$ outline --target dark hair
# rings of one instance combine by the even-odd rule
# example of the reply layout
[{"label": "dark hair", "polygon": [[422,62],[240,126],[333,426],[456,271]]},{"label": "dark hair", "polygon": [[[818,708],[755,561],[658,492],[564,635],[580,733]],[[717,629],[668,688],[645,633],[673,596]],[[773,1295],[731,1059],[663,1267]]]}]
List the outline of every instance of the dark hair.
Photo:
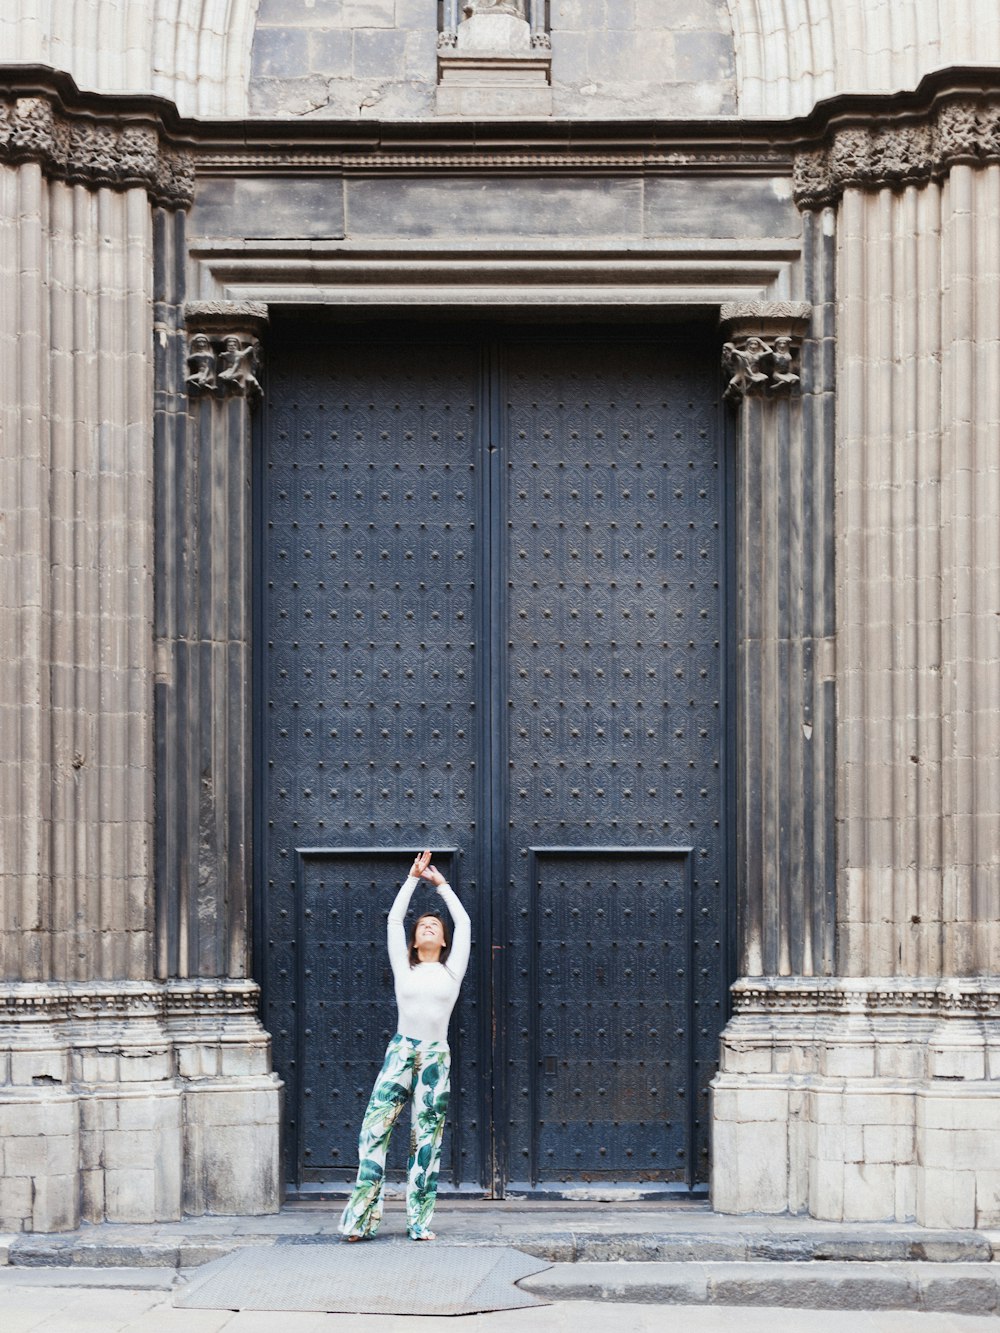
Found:
[{"label": "dark hair", "polygon": [[438,961],[444,964],[450,951],[450,940],[447,925],[442,915],[435,911],[428,911],[420,914],[412,924],[409,937],[409,964],[411,968],[419,962],[419,956],[416,945],[416,930],[421,920],[432,918],[440,922],[444,937],[444,943]]}]

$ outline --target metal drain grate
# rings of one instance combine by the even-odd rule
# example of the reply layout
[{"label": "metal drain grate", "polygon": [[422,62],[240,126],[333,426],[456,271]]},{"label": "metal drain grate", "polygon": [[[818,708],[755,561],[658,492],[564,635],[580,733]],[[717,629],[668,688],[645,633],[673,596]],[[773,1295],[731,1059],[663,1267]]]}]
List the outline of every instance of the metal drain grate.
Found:
[{"label": "metal drain grate", "polygon": [[235,1252],[206,1266],[189,1284],[175,1293],[174,1306],[205,1309],[382,1314],[455,1315],[545,1304],[514,1285],[517,1280],[542,1271],[551,1265],[510,1248],[449,1246],[440,1243],[396,1245],[374,1242],[347,1245],[338,1239],[325,1244],[257,1246]]}]

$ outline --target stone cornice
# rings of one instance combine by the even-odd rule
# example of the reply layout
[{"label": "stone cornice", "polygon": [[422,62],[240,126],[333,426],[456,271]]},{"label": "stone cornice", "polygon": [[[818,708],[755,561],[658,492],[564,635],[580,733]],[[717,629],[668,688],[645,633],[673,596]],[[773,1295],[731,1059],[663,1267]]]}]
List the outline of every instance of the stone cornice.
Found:
[{"label": "stone cornice", "polygon": [[901,188],[943,178],[957,164],[980,166],[1000,162],[1000,88],[996,87],[949,91],[942,89],[922,105],[905,104],[832,115],[819,145],[805,147],[794,156],[793,195],[800,208],[812,208],[836,204],[846,189]]},{"label": "stone cornice", "polygon": [[797,978],[764,977],[740,979],[731,989],[735,1018],[846,1018],[875,1019],[900,1017],[919,1018],[1000,1019],[1000,977],[935,980],[927,978]]},{"label": "stone cornice", "polygon": [[144,189],[154,204],[170,208],[187,208],[194,199],[195,162],[188,142],[172,137],[159,110],[139,105],[119,109],[111,100],[66,101],[61,92],[67,81],[54,79],[51,86],[8,77],[0,78],[0,164],[38,163],[47,177],[93,188],[105,187],[117,190]]},{"label": "stone cornice", "polygon": [[164,981],[160,982],[96,982],[0,983],[0,1040],[5,1026],[10,1025],[106,1020],[155,1020],[167,1022],[188,1019],[256,1019],[259,1003],[259,988],[255,982],[240,980]]}]

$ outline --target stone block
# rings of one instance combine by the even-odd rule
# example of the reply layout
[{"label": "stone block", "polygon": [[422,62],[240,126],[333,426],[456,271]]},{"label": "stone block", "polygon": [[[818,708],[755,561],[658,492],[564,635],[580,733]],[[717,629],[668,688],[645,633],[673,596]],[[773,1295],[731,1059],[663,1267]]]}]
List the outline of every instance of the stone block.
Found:
[{"label": "stone block", "polygon": [[29,1177],[12,1177],[5,1172],[0,1178],[0,1225],[6,1229],[18,1231],[33,1229],[33,1183]]},{"label": "stone block", "polygon": [[921,1078],[925,1076],[926,1052],[924,1045],[915,1042],[911,1044],[898,1041],[878,1041],[875,1048],[875,1077],[892,1078]]},{"label": "stone block", "polygon": [[679,81],[696,85],[710,84],[732,79],[735,65],[735,54],[731,35],[721,32],[696,31],[674,33],[675,57],[675,76]]},{"label": "stone block", "polygon": [[834,1221],[842,1221],[844,1216],[844,1165],[842,1161],[816,1159],[810,1165],[808,1200],[809,1214],[815,1218]]},{"label": "stone block", "polygon": [[854,1043],[836,1041],[830,1043],[824,1051],[821,1063],[821,1071],[828,1077],[859,1078],[871,1078],[875,1071],[875,1049],[871,1042],[861,1041]]},{"label": "stone block", "polygon": [[754,1124],[762,1122],[777,1121],[785,1124],[789,1117],[789,1089],[780,1087],[746,1087],[738,1089],[736,1099],[738,1120],[743,1124]]},{"label": "stone block", "polygon": [[355,79],[365,81],[371,80],[377,82],[401,79],[405,71],[406,34],[388,29],[370,29],[354,31],[353,70]]},{"label": "stone block", "polygon": [[705,178],[694,180],[672,177],[650,178],[646,183],[643,224],[646,237],[683,238],[709,237],[728,238],[798,237],[801,229],[800,217],[792,200],[788,181],[782,177],[739,181]]},{"label": "stone block", "polygon": [[74,1052],[73,1059],[76,1081],[89,1085],[116,1084],[119,1080],[119,1070],[118,1053],[94,1048],[84,1048]]},{"label": "stone block", "polygon": [[986,1056],[985,1045],[981,1042],[968,1044],[933,1042],[928,1047],[927,1062],[930,1077],[947,1080],[983,1080],[986,1076]]},{"label": "stone block", "polygon": [[[105,1215],[109,1222],[147,1223],[172,1219],[160,1215],[157,1208],[156,1189],[156,1173],[150,1163],[146,1169],[139,1169],[133,1166],[120,1170],[106,1169],[104,1173]],[[179,1219],[180,1213],[179,1208],[175,1216]]]},{"label": "stone block", "polygon": [[141,1050],[123,1049],[120,1054],[119,1063],[119,1078],[122,1083],[147,1082],[159,1082],[171,1077],[173,1070],[172,1050],[164,1047],[159,1049]]},{"label": "stone block", "polygon": [[70,1069],[68,1051],[63,1048],[14,1050],[10,1054],[10,1082],[16,1086],[67,1086],[70,1081]]},{"label": "stone block", "polygon": [[876,1125],[863,1126],[863,1161],[870,1164],[885,1163],[899,1164],[913,1162],[915,1155],[915,1130],[913,1125]]},{"label": "stone block", "polygon": [[874,1124],[905,1125],[914,1123],[914,1102],[912,1094],[893,1091],[875,1085],[868,1087],[860,1084],[846,1089],[843,1096],[844,1120],[846,1124],[863,1125]]},{"label": "stone block", "polygon": [[589,73],[591,44],[588,35],[582,32],[568,32],[560,35],[559,40],[553,43],[551,72],[553,84],[560,85],[581,85],[587,80]]},{"label": "stone block", "polygon": [[271,1067],[271,1060],[269,1048],[265,1043],[258,1045],[235,1045],[223,1044],[219,1051],[219,1075],[224,1078],[233,1078],[268,1075]]},{"label": "stone block", "polygon": [[309,56],[311,34],[304,28],[285,27],[281,28],[258,28],[255,34],[252,53],[252,77],[293,78],[310,69]]},{"label": "stone block", "polygon": [[280,1086],[275,1082],[267,1089],[228,1090],[190,1089],[185,1098],[183,1202],[185,1210],[192,1213],[263,1214],[278,1211],[282,1190],[280,1170]]},{"label": "stone block", "polygon": [[867,1162],[846,1162],[843,1168],[843,1217],[852,1222],[891,1220],[895,1217],[895,1167],[890,1164],[871,1164]]},{"label": "stone block", "polygon": [[1000,1165],[996,1165],[996,1158],[991,1164],[992,1169],[985,1169],[977,1171],[976,1186],[976,1226],[980,1228],[1000,1228]]},{"label": "stone block", "polygon": [[12,1176],[67,1175],[77,1170],[79,1155],[79,1139],[77,1134],[46,1134],[35,1137],[20,1136],[6,1140],[3,1152],[4,1172]]},{"label": "stone block", "polygon": [[318,71],[326,78],[348,77],[353,69],[353,54],[354,44],[352,32],[344,30],[321,30],[310,33],[308,44],[309,56],[306,68],[310,71]]},{"label": "stone block", "polygon": [[343,0],[343,22],[346,28],[375,28],[390,29],[396,26],[396,0]]},{"label": "stone block", "polygon": [[736,1074],[771,1073],[773,1064],[771,1043],[763,1044],[736,1042],[723,1042],[721,1067],[724,1072]]},{"label": "stone block", "polygon": [[52,1233],[77,1229],[80,1219],[80,1193],[78,1172],[65,1175],[36,1175],[31,1180],[32,1204],[29,1230]]},{"label": "stone block", "polygon": [[444,178],[432,183],[409,181],[350,180],[346,184],[351,239],[478,237],[483,240],[533,236],[565,238],[614,237],[620,242],[640,234],[642,199],[641,188],[635,181],[612,177],[570,186],[543,179],[518,179],[470,181]]},{"label": "stone block", "polygon": [[428,7],[425,0],[395,0],[395,25],[398,29],[416,33],[431,33],[436,45],[437,35],[437,28],[432,16],[428,12]]},{"label": "stone block", "polygon": [[783,1120],[766,1122],[713,1127],[713,1155],[711,1185],[712,1207],[723,1213],[757,1212],[778,1214],[788,1209],[788,1126]]},{"label": "stone block", "polygon": [[976,1211],[976,1173],[969,1171],[956,1171],[948,1167],[924,1167],[917,1170],[916,1219],[921,1226],[945,1228],[970,1228],[975,1225]]},{"label": "stone block", "polygon": [[189,235],[207,238],[244,237],[250,239],[278,239],[292,237],[338,239],[344,236],[344,209],[343,186],[338,176],[313,180],[295,177],[237,180],[210,178],[199,181],[188,225]]},{"label": "stone block", "polygon": [[191,1079],[216,1076],[220,1071],[220,1052],[216,1043],[200,1042],[179,1044],[176,1053],[178,1075],[182,1078]]}]

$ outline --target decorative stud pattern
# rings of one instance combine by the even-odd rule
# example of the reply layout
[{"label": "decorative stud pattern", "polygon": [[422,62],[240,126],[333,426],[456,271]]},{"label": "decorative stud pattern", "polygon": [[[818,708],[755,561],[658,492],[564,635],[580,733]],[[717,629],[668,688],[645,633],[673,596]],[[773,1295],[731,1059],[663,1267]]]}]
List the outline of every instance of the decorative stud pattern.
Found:
[{"label": "decorative stud pattern", "polygon": [[[264,768],[262,773],[266,1023],[274,1038],[275,1064],[287,1082],[286,1111],[299,1147],[292,1175],[347,1177],[355,1168],[360,1118],[394,1021],[393,989],[385,952],[385,916],[409,862],[405,853],[342,864],[310,856],[300,881],[296,848],[460,846],[451,871],[475,918],[476,872],[466,861],[481,822],[476,748],[478,719],[476,602],[478,449],[472,392],[478,359],[459,347],[284,348],[278,343],[270,373],[265,446],[262,617]],[[472,1126],[465,1160],[443,1157],[442,1173],[478,1181],[483,1167],[475,1153],[483,1111],[477,1079],[477,951],[475,946],[452,1032],[463,1031],[455,1052],[451,1122]]]},{"label": "decorative stud pattern", "polygon": [[[305,1179],[347,1178],[355,1165],[357,1125],[394,1015],[383,922],[406,856],[395,848],[455,846],[450,872],[474,916],[474,953],[455,1019],[457,1072],[445,1173],[468,1184],[485,1180],[492,1123],[507,1179],[703,1179],[708,1120],[704,1086],[713,1071],[724,997],[723,502],[711,343],[668,352],[652,342],[506,346],[492,388],[500,439],[488,440],[478,395],[479,347],[355,345],[348,349],[272,350],[263,463],[262,692],[262,856],[266,1015],[297,1141],[295,1170]],[[503,963],[502,1066],[489,1071],[489,947]],[[491,912],[480,887],[489,869],[506,934],[484,939]],[[580,1080],[608,1055],[592,1088]],[[479,547],[490,514],[490,551]],[[501,650],[486,661],[492,631]]]},{"label": "decorative stud pattern", "polygon": [[[507,773],[510,942],[509,1007],[511,1172],[516,1176],[530,1163],[537,1178],[599,1177],[675,1179],[698,1173],[708,1120],[706,1092],[722,1020],[723,755],[723,502],[711,350],[626,343],[600,347],[569,342],[544,351],[525,345],[509,352],[506,416]],[[601,1072],[614,1115],[602,1114],[581,1080],[603,1051],[620,1064]],[[529,848],[614,848],[612,858],[570,855],[562,869],[543,855],[535,890]],[[683,892],[673,860],[632,856],[632,848],[693,847],[690,886]],[[534,1124],[529,1109],[547,1058],[559,1072],[543,1087]],[[656,1019],[618,1028],[620,1015],[648,1003]],[[693,1096],[700,1126],[698,1144],[688,1144],[685,1108]],[[534,950],[538,994],[530,999],[522,979]],[[660,1110],[656,1133],[645,1132],[652,1087]]]}]

